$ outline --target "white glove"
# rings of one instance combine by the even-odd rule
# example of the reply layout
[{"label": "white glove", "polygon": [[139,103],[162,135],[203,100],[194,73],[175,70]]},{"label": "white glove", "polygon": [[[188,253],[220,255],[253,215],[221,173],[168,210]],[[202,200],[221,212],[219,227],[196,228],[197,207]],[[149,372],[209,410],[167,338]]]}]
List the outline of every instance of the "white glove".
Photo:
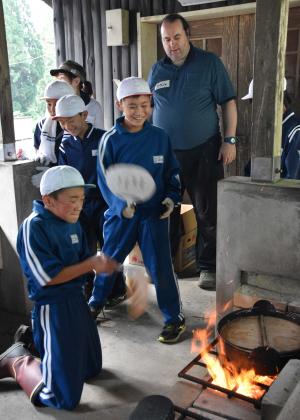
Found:
[{"label": "white glove", "polygon": [[168,197],[164,199],[161,204],[165,207],[165,209],[164,213],[161,214],[160,219],[168,218],[172,212],[174,208],[174,202]]},{"label": "white glove", "polygon": [[31,177],[31,179],[32,185],[36,187],[37,188],[41,187],[40,186],[41,179],[43,175],[49,168],[50,167],[44,166],[40,167],[37,167],[35,168],[39,173],[36,174]]},{"label": "white glove", "polygon": [[[43,153],[38,150],[37,153],[35,160],[37,162],[38,162],[42,165],[48,166],[51,161],[51,159]],[[55,163],[54,161],[53,163]]]},{"label": "white glove", "polygon": [[135,211],[135,203],[133,202],[127,202],[127,206],[122,210],[122,214],[124,218],[130,219],[134,217]]}]

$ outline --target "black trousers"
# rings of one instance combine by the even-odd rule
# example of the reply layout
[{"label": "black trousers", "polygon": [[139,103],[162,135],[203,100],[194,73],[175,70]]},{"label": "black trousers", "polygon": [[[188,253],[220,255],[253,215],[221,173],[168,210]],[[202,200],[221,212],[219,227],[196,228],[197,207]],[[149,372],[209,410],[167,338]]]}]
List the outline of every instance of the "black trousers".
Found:
[{"label": "black trousers", "polygon": [[[210,139],[205,143],[192,149],[174,151],[181,166],[181,179],[183,191],[186,189],[190,197],[193,204],[197,222],[197,232],[196,253],[197,269],[204,270],[215,271],[216,265],[216,233],[217,211],[217,182],[224,177],[223,161],[218,161],[218,155],[222,140],[220,133]],[[180,218],[180,206],[174,210],[171,216],[170,236],[172,255],[175,256],[178,246],[181,233]]]}]

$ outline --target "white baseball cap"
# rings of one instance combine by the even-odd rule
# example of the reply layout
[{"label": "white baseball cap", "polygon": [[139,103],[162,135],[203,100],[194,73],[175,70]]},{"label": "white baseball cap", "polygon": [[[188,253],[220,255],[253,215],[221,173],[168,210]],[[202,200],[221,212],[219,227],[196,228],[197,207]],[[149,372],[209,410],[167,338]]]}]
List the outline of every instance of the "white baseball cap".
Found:
[{"label": "white baseball cap", "polygon": [[68,188],[85,187],[95,188],[97,186],[93,184],[85,184],[84,180],[81,174],[78,170],[73,167],[65,165],[56,166],[49,169],[44,173],[41,179],[40,186],[40,192],[42,196],[47,195],[59,190]]},{"label": "white baseball cap", "polygon": [[[245,100],[246,100],[254,98],[253,97],[253,79],[252,79],[249,85],[248,92],[248,93],[240,99]],[[284,84],[283,91],[285,91],[287,87],[287,81],[285,77],[284,80]]]},{"label": "white baseball cap", "polygon": [[73,88],[73,87],[66,82],[61,80],[57,80],[50,82],[46,87],[44,91],[44,96],[40,99],[59,99],[63,96],[73,94],[74,96],[75,92]]},{"label": "white baseball cap", "polygon": [[56,115],[51,119],[56,120],[61,117],[65,118],[66,117],[72,117],[78,114],[87,110],[84,102],[80,96],[76,95],[72,94],[74,95],[66,95],[60,98],[56,104],[55,111]]},{"label": "white baseball cap", "polygon": [[116,96],[118,101],[120,101],[125,98],[130,96],[143,95],[152,95],[150,88],[148,84],[144,79],[136,77],[129,77],[124,79],[120,82],[120,83],[117,89]]}]

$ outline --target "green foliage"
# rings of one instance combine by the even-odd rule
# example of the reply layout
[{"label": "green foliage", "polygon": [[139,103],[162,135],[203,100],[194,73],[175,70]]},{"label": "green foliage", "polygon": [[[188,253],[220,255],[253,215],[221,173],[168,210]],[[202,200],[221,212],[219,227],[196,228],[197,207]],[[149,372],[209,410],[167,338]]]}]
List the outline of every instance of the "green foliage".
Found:
[{"label": "green foliage", "polygon": [[10,67],[10,74],[12,91],[14,114],[20,114],[36,118],[44,114],[45,108],[45,104],[39,98],[44,89],[44,85],[41,90],[40,82],[44,79],[46,70],[45,63],[44,51],[40,36],[36,31],[33,25],[31,18],[30,9],[28,0],[3,0],[8,51]]}]

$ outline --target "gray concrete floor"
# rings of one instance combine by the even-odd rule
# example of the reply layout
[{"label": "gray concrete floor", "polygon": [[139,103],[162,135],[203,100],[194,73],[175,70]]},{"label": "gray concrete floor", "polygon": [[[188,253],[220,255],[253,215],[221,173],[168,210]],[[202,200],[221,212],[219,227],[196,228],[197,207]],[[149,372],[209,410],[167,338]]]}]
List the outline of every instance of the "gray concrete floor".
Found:
[{"label": "gray concrete floor", "polygon": [[[149,306],[147,312],[137,320],[133,321],[127,317],[127,307],[124,302],[113,310],[106,312],[107,320],[98,324],[103,353],[103,371],[98,377],[85,385],[80,405],[72,412],[62,411],[45,408],[37,408],[31,405],[26,396],[18,387],[13,379],[1,379],[0,384],[0,418],[11,420],[20,418],[24,420],[47,419],[76,419],[126,420],[138,402],[146,395],[157,394],[167,395],[177,382],[177,374],[183,368],[196,356],[190,353],[192,330],[205,325],[204,313],[208,310],[215,310],[215,293],[202,290],[198,287],[196,278],[186,278],[179,280],[180,288],[184,311],[186,316],[187,330],[184,334],[180,343],[173,345],[165,345],[158,342],[157,337],[162,327],[162,317],[157,307],[155,293],[153,286],[149,286]],[[12,334],[22,319],[7,313],[0,312],[0,341],[1,351],[10,344]]]}]

